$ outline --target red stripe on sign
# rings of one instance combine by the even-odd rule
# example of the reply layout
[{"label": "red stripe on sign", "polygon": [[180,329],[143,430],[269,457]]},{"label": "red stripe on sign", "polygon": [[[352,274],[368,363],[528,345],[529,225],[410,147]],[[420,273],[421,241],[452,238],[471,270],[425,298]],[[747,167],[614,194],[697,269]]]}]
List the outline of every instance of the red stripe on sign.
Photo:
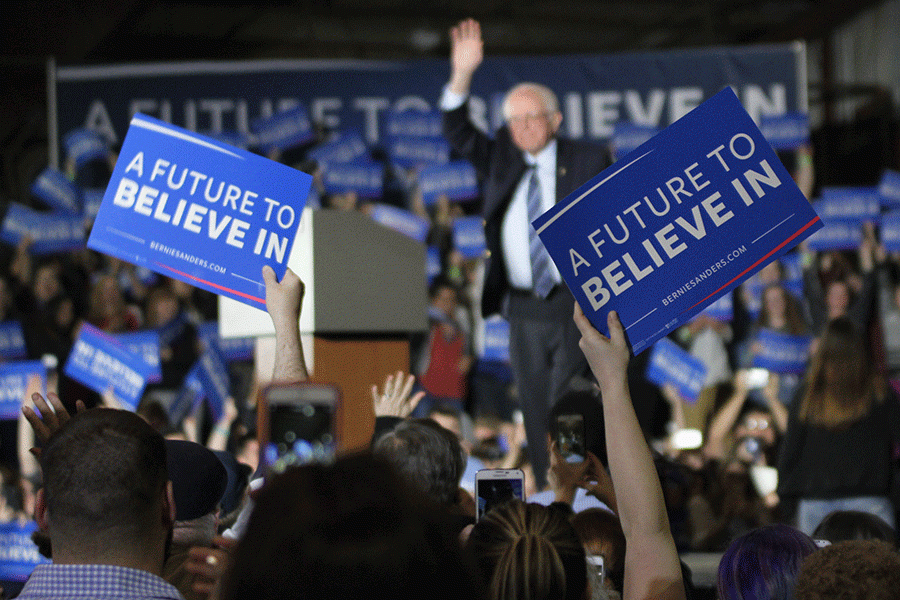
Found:
[{"label": "red stripe on sign", "polygon": [[178,274],[189,279],[199,282],[219,290],[221,290],[259,303],[265,305],[265,300],[221,285],[205,280],[184,272],[182,272],[169,266],[159,263],[153,263],[158,266]]},{"label": "red stripe on sign", "polygon": [[746,269],[716,290],[681,313],[687,312],[716,294],[733,283],[735,281],[739,279],[786,245],[815,223],[821,219],[817,216],[802,227],[792,235],[777,246]]}]

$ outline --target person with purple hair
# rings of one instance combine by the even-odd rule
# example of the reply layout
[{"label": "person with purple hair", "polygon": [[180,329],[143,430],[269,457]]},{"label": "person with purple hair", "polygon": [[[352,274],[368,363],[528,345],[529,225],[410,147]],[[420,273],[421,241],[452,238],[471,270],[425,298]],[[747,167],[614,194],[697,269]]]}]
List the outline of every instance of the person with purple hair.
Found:
[{"label": "person with purple hair", "polygon": [[717,588],[719,600],[791,600],[797,574],[805,557],[813,553],[818,548],[811,537],[788,525],[776,524],[755,529],[733,540],[723,555],[718,568]]}]

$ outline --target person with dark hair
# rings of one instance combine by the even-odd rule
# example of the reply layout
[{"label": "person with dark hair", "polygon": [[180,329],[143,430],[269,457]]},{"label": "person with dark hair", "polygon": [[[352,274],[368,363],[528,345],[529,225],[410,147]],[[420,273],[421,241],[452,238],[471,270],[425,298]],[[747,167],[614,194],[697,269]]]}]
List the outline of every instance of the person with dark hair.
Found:
[{"label": "person with dark hair", "polygon": [[373,453],[387,461],[404,477],[423,492],[436,503],[445,507],[456,507],[459,501],[460,482],[465,468],[466,458],[458,437],[429,418],[403,420],[391,430],[383,434],[374,444]]},{"label": "person with dark hair", "polygon": [[835,510],[860,510],[874,514],[894,526],[894,507],[889,497],[892,471],[892,447],[900,438],[900,401],[895,393],[874,370],[861,336],[850,319],[843,317],[829,322],[824,331],[798,398],[791,403],[788,425],[778,462],[778,496],[799,499],[796,526],[807,534],[811,533],[827,514]]},{"label": "person with dark hair", "polygon": [[823,540],[833,543],[849,540],[859,540],[878,539],[896,545],[897,539],[895,530],[881,518],[866,512],[847,510],[839,510],[831,513],[824,518],[813,532],[811,537],[816,540]]},{"label": "person with dark hair", "polygon": [[171,483],[168,478],[165,443],[161,435],[134,413],[118,410],[100,408],[82,411],[69,419],[51,435],[41,453],[44,487],[37,494],[36,519],[40,527],[49,532],[54,564],[37,566],[19,597],[23,599],[93,597],[181,599],[179,591],[159,577],[176,517]]},{"label": "person with dark hair", "polygon": [[619,520],[612,512],[599,508],[589,508],[575,514],[572,520],[573,525],[584,547],[588,557],[603,557],[604,577],[602,583],[610,589],[615,590],[621,597],[623,593],[624,575],[624,557],[626,549],[626,540]]},{"label": "person with dark hair", "polygon": [[849,540],[836,543],[815,552],[804,561],[797,577],[794,595],[795,600],[896,600],[900,591],[900,553],[889,543],[879,540]]},{"label": "person with dark hair", "polygon": [[486,318],[500,312],[509,320],[511,365],[525,420],[529,454],[539,489],[544,487],[548,462],[545,439],[547,414],[554,401],[563,395],[573,379],[586,374],[586,362],[577,347],[577,333],[569,318],[573,299],[529,223],[611,164],[608,152],[594,144],[557,137],[563,117],[555,94],[545,86],[534,83],[519,83],[507,93],[502,107],[506,124],[491,137],[478,129],[469,117],[469,96],[472,80],[484,57],[480,23],[467,18],[450,31],[450,77],[439,103],[443,112],[444,134],[453,150],[472,163],[483,182],[482,216],[485,220],[485,235],[488,254],[481,311]]},{"label": "person with dark hair", "polygon": [[733,540],[721,558],[718,569],[717,588],[719,600],[792,600],[795,581],[803,560],[817,549],[815,542],[807,535],[787,525],[776,524],[755,529]]},{"label": "person with dark hair", "polygon": [[583,600],[588,592],[587,566],[584,548],[568,518],[569,513],[554,505],[549,507],[512,500],[491,508],[472,529],[466,545],[473,551],[491,600]]},{"label": "person with dark hair", "polygon": [[339,600],[385,596],[398,600],[420,600],[428,596],[450,600],[478,600],[482,597],[473,567],[465,561],[453,527],[448,527],[442,512],[383,461],[369,455],[354,455],[340,458],[331,466],[309,465],[291,469],[273,479],[260,492],[246,532],[234,551],[232,566],[224,578],[220,600],[281,600],[300,597],[321,600]]}]

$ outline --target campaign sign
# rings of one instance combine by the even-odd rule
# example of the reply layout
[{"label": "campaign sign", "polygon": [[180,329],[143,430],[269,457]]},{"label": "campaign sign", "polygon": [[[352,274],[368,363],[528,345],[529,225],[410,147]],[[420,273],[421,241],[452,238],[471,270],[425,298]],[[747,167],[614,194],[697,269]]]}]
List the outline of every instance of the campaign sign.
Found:
[{"label": "campaign sign", "polygon": [[607,311],[617,310],[634,353],[641,352],[818,229],[820,220],[729,87],[724,89],[539,217],[533,224],[562,275],[595,328],[605,333]]},{"label": "campaign sign", "polygon": [[732,294],[725,294],[705,308],[700,314],[724,322],[729,322],[733,320],[733,298]]},{"label": "campaign sign", "polygon": [[69,179],[58,170],[48,167],[40,174],[32,184],[30,190],[32,194],[46,203],[50,207],[74,215],[81,215],[81,191],[78,185]]},{"label": "campaign sign", "polygon": [[423,202],[426,206],[434,204],[439,196],[444,195],[451,201],[470,200],[479,196],[478,184],[475,169],[469,161],[453,161],[446,164],[429,166],[422,169],[419,174],[419,183],[422,194]]},{"label": "campaign sign", "polygon": [[191,369],[186,376],[184,380],[177,396],[167,408],[167,411],[170,421],[174,423],[180,423],[204,397],[203,385],[200,380],[199,372],[201,363],[197,362]]},{"label": "campaign sign", "polygon": [[880,217],[881,202],[878,188],[872,187],[824,187],[821,191],[820,200],[815,203],[815,211],[824,221],[836,219],[877,222]]},{"label": "campaign sign", "polygon": [[36,545],[31,538],[33,532],[37,530],[37,522],[31,521],[23,523],[17,520],[6,523],[0,523],[0,581],[25,582],[37,565],[52,562],[41,555]]},{"label": "campaign sign", "polygon": [[453,224],[453,247],[458,251],[466,258],[477,258],[483,256],[486,250],[486,245],[484,227],[484,222],[482,216],[458,217]]},{"label": "campaign sign", "polygon": [[251,131],[255,138],[255,144],[262,152],[267,153],[273,149],[283,150],[302,145],[314,139],[315,135],[306,110],[304,106],[300,105],[269,117],[263,117],[256,119],[250,123]]},{"label": "campaign sign", "polygon": [[0,357],[7,360],[12,360],[25,357],[27,353],[23,330],[20,321],[16,320],[7,320],[0,323]]},{"label": "campaign sign", "polygon": [[326,163],[324,173],[323,182],[326,193],[331,194],[343,194],[354,191],[360,198],[379,198],[383,195],[384,175],[384,167],[380,162],[363,160],[346,163]]},{"label": "campaign sign", "polygon": [[130,410],[135,410],[140,400],[151,369],[141,354],[130,350],[106,333],[88,324],[83,324],[72,350],[64,367],[65,374],[101,394],[111,388],[117,398]]},{"label": "campaign sign", "polygon": [[681,396],[692,403],[696,401],[702,389],[707,376],[707,368],[703,362],[667,338],[661,338],[653,345],[646,373],[647,379],[659,386],[670,384],[677,388]]},{"label": "campaign sign", "polygon": [[385,128],[385,134],[389,137],[404,137],[437,138],[443,137],[443,119],[441,111],[437,110],[422,111],[412,110],[391,110],[386,113]]},{"label": "campaign sign", "polygon": [[444,164],[449,161],[450,153],[449,143],[444,139],[411,137],[407,136],[399,136],[391,141],[388,146],[388,154],[392,163],[407,168],[433,164]]},{"label": "campaign sign", "polygon": [[883,173],[878,187],[878,191],[883,206],[891,208],[900,206],[900,172],[887,169]]},{"label": "campaign sign", "polygon": [[41,361],[24,361],[0,364],[0,419],[7,420],[17,420],[27,390],[29,379],[34,376],[40,377],[42,394],[46,388],[46,368]]},{"label": "campaign sign", "polygon": [[198,361],[199,368],[197,374],[202,385],[205,398],[215,421],[219,420],[223,414],[225,402],[230,395],[230,380],[227,365],[217,345],[213,343],[207,345],[206,350]]},{"label": "campaign sign", "polygon": [[227,338],[223,339],[219,335],[218,321],[209,321],[201,324],[198,328],[198,335],[207,347],[211,344],[217,344],[223,358],[228,362],[252,360],[254,356],[256,341],[255,337]]},{"label": "campaign sign", "polygon": [[821,251],[858,249],[863,239],[862,228],[859,221],[853,220],[836,219],[822,221],[823,227],[808,239],[807,246],[810,250]]},{"label": "campaign sign", "polygon": [[93,130],[81,128],[71,131],[63,137],[63,143],[64,149],[67,157],[74,161],[76,168],[80,169],[84,165],[94,160],[106,160],[109,153],[109,149],[106,139]]},{"label": "campaign sign", "polygon": [[759,125],[760,131],[772,147],[777,150],[791,150],[809,144],[809,119],[807,114],[796,112],[789,112],[781,115],[762,116]]},{"label": "campaign sign", "polygon": [[615,159],[618,160],[634,150],[641,145],[649,140],[660,131],[657,127],[645,125],[641,125],[625,121],[616,124],[613,129],[612,144]]},{"label": "campaign sign", "polygon": [[131,351],[136,353],[142,356],[148,367],[147,382],[156,382],[161,381],[162,377],[160,351],[161,344],[159,331],[142,331],[140,332],[135,332],[115,334],[111,336]]},{"label": "campaign sign", "polygon": [[366,155],[368,151],[366,144],[358,131],[352,130],[342,132],[332,140],[325,143],[314,148],[307,153],[307,157],[320,163],[330,163],[337,162],[342,163],[351,162]]},{"label": "campaign sign", "polygon": [[754,354],[752,366],[766,369],[779,373],[792,373],[801,374],[805,371],[809,356],[809,350],[812,338],[808,336],[801,336],[785,334],[762,328],[757,335],[754,346],[758,349]]},{"label": "campaign sign", "polygon": [[499,315],[493,315],[484,321],[484,347],[480,358],[487,361],[506,362],[510,362],[509,341],[510,331],[508,321]]},{"label": "campaign sign", "polygon": [[29,236],[32,241],[28,249],[33,255],[60,253],[85,248],[85,228],[82,216],[59,212],[38,212],[18,203],[10,203],[0,232],[0,240],[12,245],[17,245],[23,236]]},{"label": "campaign sign", "polygon": [[312,178],[307,174],[259,156],[139,114],[134,116],[88,242],[87,247],[261,309],[265,306],[262,266],[269,264],[279,279],[283,276]]},{"label": "campaign sign", "polygon": [[430,285],[434,278],[441,274],[442,270],[440,249],[435,246],[428,246],[426,249],[426,282]]},{"label": "campaign sign", "polygon": [[882,219],[880,225],[880,239],[886,251],[891,252],[900,252],[900,211],[895,211],[885,215]]},{"label": "campaign sign", "polygon": [[238,131],[216,131],[206,130],[208,131],[199,132],[206,136],[229,145],[246,150],[250,144],[248,135]]},{"label": "campaign sign", "polygon": [[95,218],[98,212],[105,193],[105,189],[99,188],[88,188],[83,190],[83,213],[84,217],[91,219]]},{"label": "campaign sign", "polygon": [[378,223],[394,230],[420,242],[424,242],[427,236],[431,226],[429,221],[408,211],[390,205],[380,204],[374,207],[370,215],[373,220]]}]

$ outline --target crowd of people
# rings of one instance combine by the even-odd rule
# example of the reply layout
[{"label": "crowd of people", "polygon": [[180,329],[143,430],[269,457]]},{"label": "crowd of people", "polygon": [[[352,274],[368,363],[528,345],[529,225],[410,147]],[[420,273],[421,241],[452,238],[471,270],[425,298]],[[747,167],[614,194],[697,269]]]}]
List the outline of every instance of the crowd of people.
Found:
[{"label": "crowd of people", "polygon": [[[896,527],[900,498],[900,336],[900,258],[887,252],[869,224],[856,251],[815,252],[802,245],[734,290],[730,316],[702,314],[669,336],[706,365],[707,379],[698,400],[689,402],[673,387],[651,385],[644,376],[646,356],[632,357],[618,315],[608,313],[609,338],[593,328],[528,231],[532,210],[545,210],[610,164],[608,150],[558,138],[561,115],[553,92],[537,84],[520,84],[506,95],[503,126],[491,139],[470,123],[466,98],[484,52],[478,22],[465,20],[451,30],[451,77],[439,101],[450,148],[473,165],[481,182],[481,202],[440,199],[426,207],[415,184],[416,168],[390,168],[407,193],[381,199],[428,220],[427,243],[437,249],[438,264],[429,274],[429,330],[411,337],[410,374],[398,373],[372,385],[376,426],[369,449],[264,477],[256,428],[257,382],[252,358],[230,362],[231,396],[220,416],[201,403],[180,414],[172,410],[188,373],[203,353],[202,328],[219,317],[215,295],[86,249],[64,254],[32,255],[29,238],[4,251],[0,281],[0,322],[19,322],[24,340],[16,359],[44,360],[47,386],[31,380],[18,420],[0,421],[0,523],[33,523],[33,539],[44,558],[27,581],[3,581],[6,597],[62,598],[82,595],[177,598],[295,597],[344,598],[390,590],[391,596],[501,599],[668,598],[703,597],[678,553],[721,552],[716,593],[721,598],[894,598],[900,585]],[[161,333],[161,378],[147,387],[135,416],[112,393],[97,394],[62,372],[82,322],[112,334],[149,330]],[[290,269],[280,281],[265,268],[266,302],[276,333],[273,381],[308,380],[297,324],[303,304],[303,284]],[[525,500],[505,503],[475,522],[474,473],[481,468],[521,469],[526,475]],[[801,372],[753,372],[762,331],[809,337],[809,365]],[[325,166],[308,159],[316,142],[270,155],[314,173],[320,209],[372,211],[374,203],[352,192],[328,193],[322,184]],[[488,252],[468,259],[453,243],[453,220],[482,214]],[[556,440],[559,415],[578,415],[584,424],[584,460],[566,461]],[[508,359],[485,349],[486,332],[499,312],[509,325]],[[74,181],[96,188],[113,164],[67,167]],[[786,157],[808,197],[812,196],[808,147]],[[702,433],[688,444],[682,434],[692,428]]]}]

